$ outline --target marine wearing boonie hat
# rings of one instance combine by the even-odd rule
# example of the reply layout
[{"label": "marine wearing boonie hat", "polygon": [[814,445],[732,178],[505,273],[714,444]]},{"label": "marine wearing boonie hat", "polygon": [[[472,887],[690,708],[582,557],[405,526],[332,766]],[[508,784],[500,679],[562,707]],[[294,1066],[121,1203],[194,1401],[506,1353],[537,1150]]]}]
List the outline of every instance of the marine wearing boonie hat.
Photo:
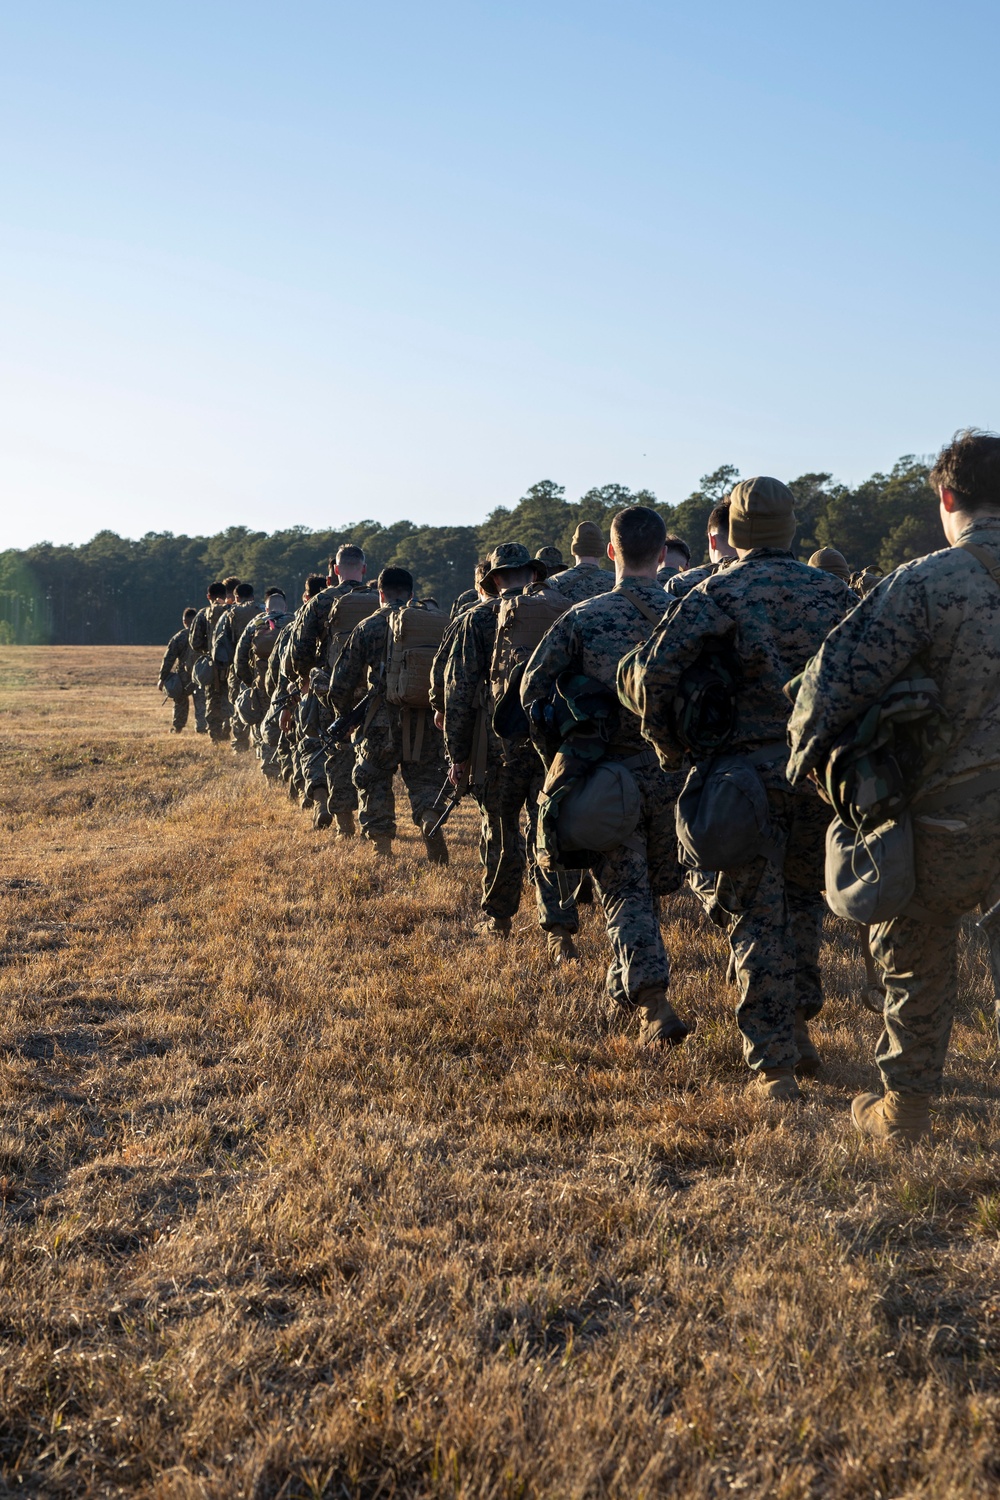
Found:
[{"label": "marine wearing boonie hat", "polygon": [[565,571],[566,567],[560,550],[553,546],[545,546],[538,549],[535,555],[535,560],[544,563],[548,576]]},{"label": "marine wearing boonie hat", "polygon": [[487,559],[488,570],[483,580],[482,589],[487,593],[495,597],[501,592],[501,588],[497,583],[495,575],[499,572],[529,568],[534,572],[536,581],[543,581],[548,574],[544,563],[533,557],[524,545],[516,542],[508,542],[497,546]]}]

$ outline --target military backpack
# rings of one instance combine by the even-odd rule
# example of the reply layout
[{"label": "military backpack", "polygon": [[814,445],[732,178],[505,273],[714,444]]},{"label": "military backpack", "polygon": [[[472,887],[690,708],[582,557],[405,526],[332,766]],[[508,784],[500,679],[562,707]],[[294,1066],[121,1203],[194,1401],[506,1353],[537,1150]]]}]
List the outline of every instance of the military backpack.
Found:
[{"label": "military backpack", "polygon": [[520,687],[527,662],[553,624],[571,607],[571,603],[555,589],[545,584],[531,585],[520,593],[501,600],[498,611],[496,635],[489,675],[489,694],[493,709],[492,724],[509,754],[528,737],[528,722],[520,703]]},{"label": "military backpack", "polygon": [[426,709],[430,703],[431,669],[436,653],[448,624],[448,616],[436,606],[411,600],[405,607],[392,610],[389,616],[385,678],[385,699],[391,705],[405,708]]},{"label": "military backpack", "polygon": [[327,651],[327,666],[331,673],[343,651],[347,639],[358,624],[378,611],[381,605],[377,590],[360,587],[339,596],[333,603],[328,620],[330,634]]}]

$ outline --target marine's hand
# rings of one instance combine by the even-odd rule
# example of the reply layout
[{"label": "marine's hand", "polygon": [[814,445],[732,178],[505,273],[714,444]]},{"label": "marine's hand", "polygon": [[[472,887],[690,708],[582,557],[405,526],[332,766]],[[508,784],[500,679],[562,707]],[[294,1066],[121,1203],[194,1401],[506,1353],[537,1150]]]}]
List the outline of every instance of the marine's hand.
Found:
[{"label": "marine's hand", "polygon": [[286,735],[290,732],[292,725],[292,709],[286,706],[281,712],[279,719],[279,724],[280,732]]},{"label": "marine's hand", "polygon": [[450,766],[448,774],[448,778],[452,785],[457,786],[462,780],[466,772],[467,766],[467,762],[460,762]]},{"label": "marine's hand", "polygon": [[444,725],[444,714],[440,711],[435,711],[433,718],[434,725],[437,729],[442,730]]}]

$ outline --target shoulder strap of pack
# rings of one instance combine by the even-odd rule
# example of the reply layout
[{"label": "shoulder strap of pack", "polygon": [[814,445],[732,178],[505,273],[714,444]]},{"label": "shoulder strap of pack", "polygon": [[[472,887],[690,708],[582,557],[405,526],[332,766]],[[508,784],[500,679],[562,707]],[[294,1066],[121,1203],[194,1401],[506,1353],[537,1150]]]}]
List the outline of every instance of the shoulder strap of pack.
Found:
[{"label": "shoulder strap of pack", "polygon": [[991,553],[986,549],[970,542],[959,541],[956,546],[966,551],[988,572],[995,583],[1000,587],[1000,565],[994,559]]},{"label": "shoulder strap of pack", "polygon": [[624,584],[617,584],[615,590],[629,600],[638,611],[654,626],[658,626],[662,620],[663,612],[658,613],[639,596]]}]

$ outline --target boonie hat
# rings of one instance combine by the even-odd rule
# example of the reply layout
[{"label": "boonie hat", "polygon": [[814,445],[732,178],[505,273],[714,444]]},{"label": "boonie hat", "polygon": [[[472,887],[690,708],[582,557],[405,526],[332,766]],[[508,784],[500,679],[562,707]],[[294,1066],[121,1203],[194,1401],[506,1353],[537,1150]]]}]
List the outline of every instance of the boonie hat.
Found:
[{"label": "boonie hat", "polygon": [[536,582],[544,580],[548,574],[545,564],[534,558],[523,544],[509,541],[496,547],[487,560],[488,570],[482,585],[484,591],[495,596],[499,593],[495,577],[498,571],[512,570],[530,567],[534,573]]},{"label": "boonie hat", "polygon": [[535,560],[543,563],[549,575],[559,572],[564,571],[566,567],[559,549],[553,546],[543,546],[535,553]]}]

